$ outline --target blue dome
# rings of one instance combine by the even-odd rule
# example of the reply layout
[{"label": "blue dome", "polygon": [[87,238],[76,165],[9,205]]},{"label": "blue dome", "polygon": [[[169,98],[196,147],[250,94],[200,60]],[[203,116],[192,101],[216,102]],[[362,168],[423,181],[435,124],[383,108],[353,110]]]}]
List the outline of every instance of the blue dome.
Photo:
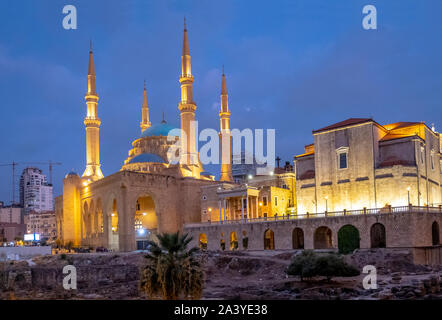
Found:
[{"label": "blue dome", "polygon": [[65,179],[66,178],[73,176],[78,176],[78,174],[74,171],[73,171],[69,172],[69,173],[65,175]]},{"label": "blue dome", "polygon": [[161,163],[165,163],[165,161],[158,155],[150,153],[144,153],[136,156],[127,163],[130,164],[135,163],[154,162]]},{"label": "blue dome", "polygon": [[[178,129],[168,124],[165,121],[158,124],[153,125],[142,132],[141,137],[161,136],[168,136],[169,132],[173,129]],[[174,136],[180,136],[180,134],[176,135]]]}]

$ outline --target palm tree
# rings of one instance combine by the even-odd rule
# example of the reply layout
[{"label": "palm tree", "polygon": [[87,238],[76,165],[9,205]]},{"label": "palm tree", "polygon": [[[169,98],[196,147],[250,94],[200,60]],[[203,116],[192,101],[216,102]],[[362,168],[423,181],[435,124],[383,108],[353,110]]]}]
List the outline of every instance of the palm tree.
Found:
[{"label": "palm tree", "polygon": [[186,249],[188,245],[193,239],[186,234],[182,235],[178,232],[170,234],[166,233],[157,235],[158,242],[148,241],[148,253],[145,257],[147,261],[146,265],[142,268],[140,285],[142,290],[146,292],[149,298],[158,297],[169,300],[182,299],[201,299],[204,280],[204,272],[202,268],[203,262],[201,256],[198,256],[199,248]]}]

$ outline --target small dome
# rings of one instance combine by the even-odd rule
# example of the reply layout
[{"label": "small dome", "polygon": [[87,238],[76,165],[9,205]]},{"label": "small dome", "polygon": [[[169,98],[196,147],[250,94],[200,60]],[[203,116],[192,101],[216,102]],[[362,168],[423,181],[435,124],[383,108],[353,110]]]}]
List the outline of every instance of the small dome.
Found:
[{"label": "small dome", "polygon": [[[157,124],[153,125],[142,132],[141,137],[163,136],[168,136],[169,132],[174,129],[178,129],[168,124],[164,121],[163,121],[159,124]],[[180,136],[180,134],[176,135],[174,136]]]},{"label": "small dome", "polygon": [[67,178],[73,176],[80,176],[74,171],[69,172],[68,174],[66,174],[65,178]]},{"label": "small dome", "polygon": [[129,161],[128,164],[139,163],[152,162],[161,163],[165,163],[165,161],[158,155],[150,153],[143,153],[136,156]]}]

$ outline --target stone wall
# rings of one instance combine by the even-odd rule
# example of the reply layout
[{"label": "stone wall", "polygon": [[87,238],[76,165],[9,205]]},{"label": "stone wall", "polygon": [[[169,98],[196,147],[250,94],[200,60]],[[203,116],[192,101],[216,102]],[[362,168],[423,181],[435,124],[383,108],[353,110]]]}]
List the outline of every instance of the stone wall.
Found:
[{"label": "stone wall", "polygon": [[314,249],[314,234],[319,227],[326,226],[332,231],[332,248],[337,249],[338,245],[338,238],[337,234],[340,228],[349,224],[357,228],[360,234],[360,248],[371,248],[371,240],[370,229],[376,223],[380,223],[386,227],[386,246],[391,248],[432,246],[432,223],[435,221],[442,226],[442,212],[397,212],[399,213],[367,214],[341,216],[300,218],[287,220],[279,220],[269,219],[265,221],[229,224],[202,224],[188,225],[183,230],[193,236],[193,244],[197,246],[201,234],[205,234],[207,238],[207,245],[209,250],[220,250],[220,240],[225,240],[227,251],[230,247],[229,243],[232,232],[236,234],[240,250],[244,249],[242,245],[243,238],[248,237],[248,250],[264,250],[264,233],[269,229],[273,231],[275,249],[293,249],[292,240],[292,233],[295,228],[301,228],[304,235],[304,249]]}]

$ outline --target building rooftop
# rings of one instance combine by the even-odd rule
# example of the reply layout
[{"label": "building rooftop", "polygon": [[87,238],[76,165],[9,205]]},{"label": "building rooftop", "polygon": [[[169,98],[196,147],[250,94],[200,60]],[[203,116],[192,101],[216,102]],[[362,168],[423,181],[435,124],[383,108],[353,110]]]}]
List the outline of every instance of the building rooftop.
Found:
[{"label": "building rooftop", "polygon": [[317,130],[313,130],[313,133],[318,133],[324,131],[326,131],[339,128],[353,125],[360,124],[367,122],[374,122],[374,120],[370,118],[349,118],[349,119],[330,125]]}]

